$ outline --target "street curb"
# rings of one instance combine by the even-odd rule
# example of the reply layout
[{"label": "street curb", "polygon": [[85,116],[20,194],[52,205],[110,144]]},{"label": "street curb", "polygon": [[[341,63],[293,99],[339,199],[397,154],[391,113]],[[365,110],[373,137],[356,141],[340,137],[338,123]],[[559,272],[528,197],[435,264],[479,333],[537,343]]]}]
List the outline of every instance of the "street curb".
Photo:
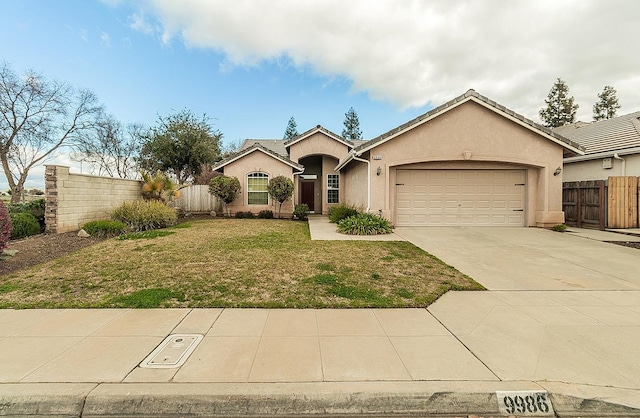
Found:
[{"label": "street curb", "polygon": [[[91,417],[122,416],[126,417],[201,416],[235,417],[242,416],[298,416],[307,415],[322,416],[365,415],[453,417],[475,415],[484,417],[503,416],[499,411],[496,391],[542,391],[547,383],[525,382],[468,382],[325,382],[303,383],[149,383],[59,384],[0,384],[0,416],[22,416]],[[640,408],[597,398],[582,398],[574,393],[590,389],[567,384],[569,393],[549,392],[549,397],[558,417],[640,417]],[[640,395],[640,391],[632,390],[631,396]],[[593,391],[612,389],[592,387]]]}]

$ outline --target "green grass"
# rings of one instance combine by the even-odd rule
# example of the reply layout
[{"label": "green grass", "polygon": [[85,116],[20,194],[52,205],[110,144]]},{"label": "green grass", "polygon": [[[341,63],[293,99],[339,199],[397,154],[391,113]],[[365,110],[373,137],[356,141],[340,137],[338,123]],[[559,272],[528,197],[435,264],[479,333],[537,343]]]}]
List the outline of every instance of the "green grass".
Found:
[{"label": "green grass", "polygon": [[114,297],[105,304],[110,307],[133,308],[156,308],[165,306],[166,302],[171,300],[182,301],[184,300],[184,293],[174,292],[168,289],[162,288],[155,288],[136,291],[129,294]]},{"label": "green grass", "polygon": [[126,240],[147,239],[155,239],[153,238],[168,236],[174,234],[175,232],[164,230],[148,230],[145,231],[130,233],[119,236],[115,239],[120,240]]},{"label": "green grass", "polygon": [[449,290],[481,290],[480,285],[438,259],[407,242],[343,241],[310,241],[308,223],[282,220],[240,219],[191,220],[188,227],[143,232],[132,236],[148,239],[109,239],[63,257],[31,268],[0,277],[0,308],[179,307],[345,308],[368,307],[425,307]]}]

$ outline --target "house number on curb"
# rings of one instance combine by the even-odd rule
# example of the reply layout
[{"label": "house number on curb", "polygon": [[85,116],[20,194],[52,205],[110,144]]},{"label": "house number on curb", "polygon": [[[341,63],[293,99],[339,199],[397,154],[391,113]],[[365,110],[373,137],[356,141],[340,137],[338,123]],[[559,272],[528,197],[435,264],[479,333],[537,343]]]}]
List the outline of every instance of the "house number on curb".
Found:
[{"label": "house number on curb", "polygon": [[525,415],[533,415],[537,416],[546,415],[554,416],[554,411],[546,391],[496,391],[499,411],[503,414],[514,415],[512,414]]}]

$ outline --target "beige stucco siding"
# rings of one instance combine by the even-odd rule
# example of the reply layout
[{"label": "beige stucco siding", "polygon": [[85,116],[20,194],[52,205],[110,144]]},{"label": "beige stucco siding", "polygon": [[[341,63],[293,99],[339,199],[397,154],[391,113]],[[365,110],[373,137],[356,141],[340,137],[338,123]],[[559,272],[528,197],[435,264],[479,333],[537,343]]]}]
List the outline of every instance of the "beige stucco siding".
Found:
[{"label": "beige stucco siding", "polygon": [[603,159],[574,162],[569,163],[565,162],[562,175],[563,181],[605,180],[612,176],[640,176],[640,153],[633,155],[623,155],[625,168],[625,172],[623,175],[623,161],[611,158],[612,167],[608,169],[603,168]]},{"label": "beige stucco siding", "polygon": [[[420,163],[429,163],[422,168],[480,169],[503,169],[527,169],[527,226],[546,226],[563,222],[561,176],[553,176],[554,169],[562,165],[562,147],[518,124],[474,102],[467,102],[431,120],[371,149],[371,211],[382,210],[383,214],[393,221],[395,217],[395,173],[397,169]],[[375,175],[379,166],[381,175]]]},{"label": "beige stucco siding", "polygon": [[[239,211],[250,211],[256,214],[262,210],[272,210],[276,216],[279,204],[269,197],[269,205],[248,205],[247,194],[247,174],[259,172],[268,174],[270,179],[277,176],[282,175],[293,180],[293,170],[291,166],[264,153],[259,151],[255,151],[240,159],[230,163],[224,167],[224,175],[231,177],[237,177],[241,185],[241,192],[237,199],[228,206],[232,215]],[[287,217],[291,215],[293,211],[293,207],[292,200],[290,199],[282,205],[282,216]]]},{"label": "beige stucco siding", "polygon": [[304,157],[314,155],[328,155],[333,157],[339,159],[346,155],[349,149],[347,146],[319,132],[290,146],[289,151],[290,159],[295,162]]},{"label": "beige stucco siding", "polygon": [[364,211],[367,207],[367,164],[362,162],[354,161],[342,170],[343,188],[344,198],[343,202],[348,205],[354,206],[359,209]]}]

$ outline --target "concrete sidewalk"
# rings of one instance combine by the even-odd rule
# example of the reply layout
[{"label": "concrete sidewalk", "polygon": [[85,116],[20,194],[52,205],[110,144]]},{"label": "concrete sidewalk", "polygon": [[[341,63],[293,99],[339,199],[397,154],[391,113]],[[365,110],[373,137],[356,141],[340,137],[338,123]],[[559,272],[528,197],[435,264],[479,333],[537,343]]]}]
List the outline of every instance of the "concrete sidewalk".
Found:
[{"label": "concrete sidewalk", "polygon": [[[563,292],[523,303],[519,294],[480,292],[457,292],[448,294],[428,309],[280,310],[243,309],[93,310],[0,310],[0,415],[114,415],[227,414],[233,415],[419,413],[432,416],[473,414],[496,415],[499,411],[498,391],[547,391],[550,403],[560,417],[593,412],[598,416],[640,415],[640,373],[631,334],[638,331],[618,322],[601,323],[592,312],[567,314],[557,302]],[[182,367],[158,369],[142,368],[138,365],[168,334],[199,333],[205,337]],[[600,308],[610,306],[610,291],[590,295]],[[640,294],[635,293],[629,300],[639,317]],[[617,352],[603,349],[611,338],[616,339]],[[479,305],[485,313],[483,318],[473,312]],[[579,323],[579,332],[569,332]]]},{"label": "concrete sidewalk", "polygon": [[[531,399],[529,412],[538,399],[550,408],[543,416],[640,417],[640,304],[639,251],[580,236],[526,228],[396,228],[397,239],[409,239],[490,288],[485,292],[449,292],[427,309],[282,310],[278,309],[32,310],[0,310],[0,416],[118,416],[361,415],[487,416],[520,415],[512,400]],[[140,364],[169,334],[201,334],[202,340],[181,367],[141,368]],[[325,238],[331,238],[327,226],[313,219],[310,223],[313,239],[321,226]]]}]

